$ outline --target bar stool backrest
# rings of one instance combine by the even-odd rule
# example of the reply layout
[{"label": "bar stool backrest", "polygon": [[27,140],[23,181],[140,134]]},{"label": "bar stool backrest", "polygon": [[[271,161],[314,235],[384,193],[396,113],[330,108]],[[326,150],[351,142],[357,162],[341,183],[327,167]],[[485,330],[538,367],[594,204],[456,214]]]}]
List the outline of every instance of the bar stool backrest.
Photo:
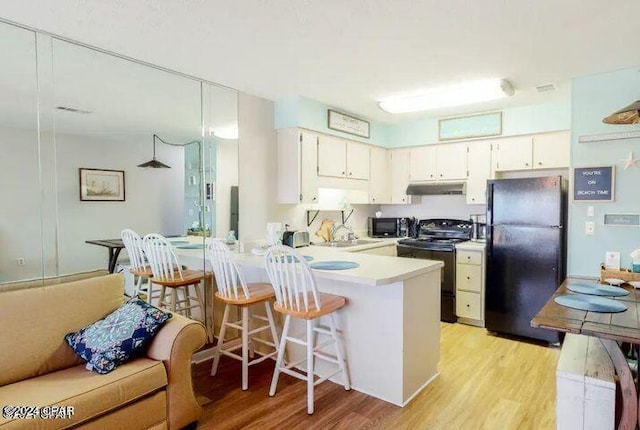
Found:
[{"label": "bar stool backrest", "polygon": [[219,294],[225,298],[236,299],[243,298],[241,295],[245,298],[249,298],[250,294],[244,278],[235,261],[232,253],[226,245],[221,240],[212,240],[209,246],[209,256],[211,265],[213,269]]},{"label": "bar stool backrest", "polygon": [[144,270],[146,265],[146,261],[143,244],[143,240],[138,233],[131,229],[125,229],[121,231],[121,238],[129,256],[132,270]]},{"label": "bar stool backrest", "polygon": [[169,280],[183,279],[182,267],[178,259],[173,250],[171,243],[163,236],[159,234],[152,233],[146,235],[143,240],[144,250],[154,278],[158,279]]},{"label": "bar stool backrest", "polygon": [[269,248],[265,255],[265,264],[270,281],[275,291],[278,305],[293,311],[306,312],[313,310],[320,310],[320,301],[314,278],[310,268],[302,255],[292,248],[284,245],[276,245]]}]

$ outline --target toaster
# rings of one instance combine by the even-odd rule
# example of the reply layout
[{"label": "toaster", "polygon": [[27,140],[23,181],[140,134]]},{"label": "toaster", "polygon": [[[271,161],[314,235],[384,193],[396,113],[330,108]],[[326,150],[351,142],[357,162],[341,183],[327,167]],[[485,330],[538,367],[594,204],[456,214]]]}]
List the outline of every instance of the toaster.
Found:
[{"label": "toaster", "polygon": [[283,234],[282,243],[287,246],[289,246],[293,248],[297,248],[311,245],[310,244],[310,240],[308,231],[285,231]]}]

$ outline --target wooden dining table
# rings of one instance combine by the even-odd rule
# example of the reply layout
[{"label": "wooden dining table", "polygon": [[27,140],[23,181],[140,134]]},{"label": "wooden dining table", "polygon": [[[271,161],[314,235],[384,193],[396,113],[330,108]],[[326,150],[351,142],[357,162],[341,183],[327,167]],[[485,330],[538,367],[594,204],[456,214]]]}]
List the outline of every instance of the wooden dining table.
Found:
[{"label": "wooden dining table", "polygon": [[622,302],[628,308],[624,311],[617,313],[604,313],[578,310],[559,305],[554,300],[558,295],[577,294],[566,288],[573,283],[598,282],[593,279],[586,279],[568,278],[558,289],[531,321],[531,326],[560,332],[580,334],[597,337],[605,348],[613,364],[620,381],[622,400],[622,413],[618,429],[635,429],[638,424],[640,404],[638,400],[638,393],[628,364],[618,342],[624,342],[640,346],[640,292],[627,283],[620,286],[630,293],[620,297],[607,297]]},{"label": "wooden dining table", "polygon": [[85,241],[85,243],[95,245],[102,246],[108,248],[108,269],[109,273],[114,273],[116,265],[120,252],[124,248],[124,244],[122,240],[118,238],[119,239],[111,239],[89,240]]}]

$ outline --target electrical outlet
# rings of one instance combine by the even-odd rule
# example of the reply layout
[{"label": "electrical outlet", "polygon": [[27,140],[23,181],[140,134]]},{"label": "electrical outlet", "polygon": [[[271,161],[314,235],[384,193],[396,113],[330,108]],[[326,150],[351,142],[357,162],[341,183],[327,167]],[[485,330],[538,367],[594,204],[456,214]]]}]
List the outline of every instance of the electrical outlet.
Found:
[{"label": "electrical outlet", "polygon": [[25,259],[23,258],[17,258],[16,261],[17,266],[24,266],[25,264]]},{"label": "electrical outlet", "polygon": [[587,221],[586,223],[585,221],[585,234],[588,235],[594,235],[595,231],[595,222],[591,221]]},{"label": "electrical outlet", "polygon": [[587,216],[590,217],[594,217],[594,206],[588,206],[587,211]]}]

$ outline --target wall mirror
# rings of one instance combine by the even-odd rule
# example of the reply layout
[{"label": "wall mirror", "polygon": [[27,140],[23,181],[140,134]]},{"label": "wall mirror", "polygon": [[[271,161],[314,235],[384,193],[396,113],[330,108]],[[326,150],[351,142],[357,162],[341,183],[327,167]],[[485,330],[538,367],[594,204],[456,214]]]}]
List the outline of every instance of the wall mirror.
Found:
[{"label": "wall mirror", "polygon": [[[238,157],[237,142],[237,91],[42,34],[0,22],[0,142],[4,154],[0,178],[4,203],[0,212],[0,286],[19,281],[34,281],[107,269],[108,249],[86,243],[87,240],[119,238],[122,228],[131,228],[142,234],[154,232],[169,236],[188,236],[204,244],[205,236],[225,238],[230,230],[237,230]],[[80,169],[124,172],[123,199],[103,201],[80,198]],[[171,168],[142,168],[137,166],[151,160],[154,154],[154,134],[156,159]],[[105,183],[93,181],[94,192],[101,194],[100,187],[108,187],[108,178]],[[124,251],[119,259],[127,263]]]}]

